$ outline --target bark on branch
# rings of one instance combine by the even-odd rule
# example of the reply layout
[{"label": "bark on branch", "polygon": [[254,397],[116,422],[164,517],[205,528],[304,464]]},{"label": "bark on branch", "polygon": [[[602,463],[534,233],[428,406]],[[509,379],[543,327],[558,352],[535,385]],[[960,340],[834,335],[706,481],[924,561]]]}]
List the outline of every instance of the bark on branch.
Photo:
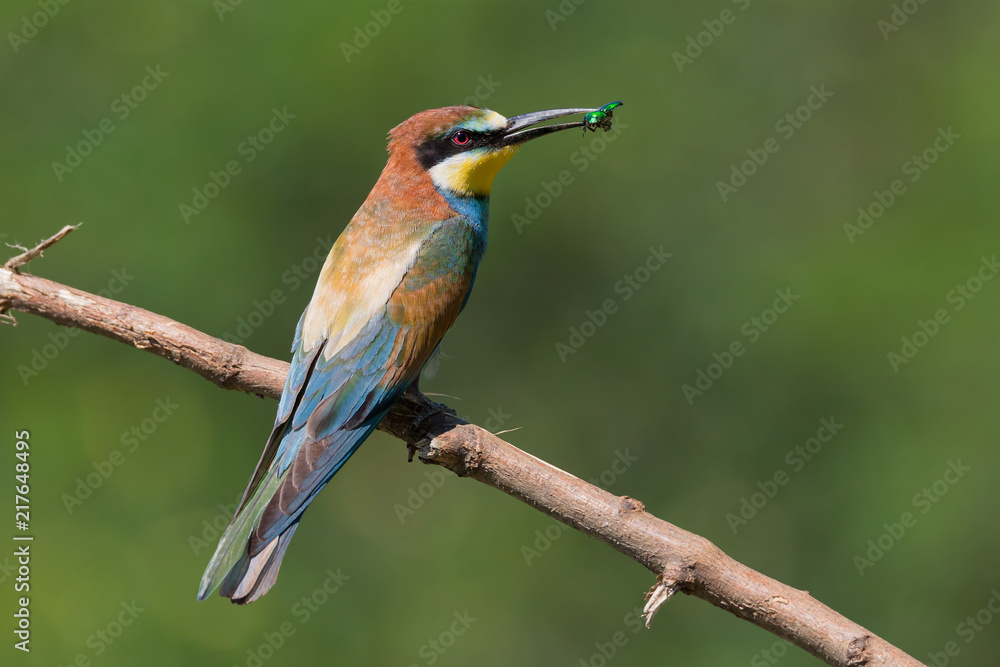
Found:
[{"label": "bark on branch", "polygon": [[[776,581],[730,558],[711,542],[649,514],[640,501],[604,491],[517,448],[485,430],[442,411],[420,420],[415,419],[438,405],[421,394],[406,394],[378,427],[416,449],[422,462],[435,464],[498,489],[552,517],[603,542],[648,568],[658,579],[647,595],[646,623],[675,591],[694,595],[791,642],[826,662],[839,667],[918,666],[922,663],[803,592]],[[58,240],[55,236],[0,268],[0,315],[10,309],[38,315],[60,324],[88,330],[151,352],[202,375],[219,386],[278,399],[289,365],[208,335],[163,316],[18,271],[21,266]]]}]

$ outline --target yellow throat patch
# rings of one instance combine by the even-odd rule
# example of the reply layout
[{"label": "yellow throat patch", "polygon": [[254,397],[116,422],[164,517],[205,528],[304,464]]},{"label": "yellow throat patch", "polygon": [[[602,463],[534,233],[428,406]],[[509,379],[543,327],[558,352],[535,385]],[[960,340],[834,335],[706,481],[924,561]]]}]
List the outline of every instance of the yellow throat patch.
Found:
[{"label": "yellow throat patch", "polygon": [[494,178],[499,171],[516,153],[519,148],[518,144],[497,149],[481,148],[454,155],[442,161],[430,169],[429,173],[435,185],[439,188],[452,191],[459,195],[472,196],[486,196],[490,194]]}]

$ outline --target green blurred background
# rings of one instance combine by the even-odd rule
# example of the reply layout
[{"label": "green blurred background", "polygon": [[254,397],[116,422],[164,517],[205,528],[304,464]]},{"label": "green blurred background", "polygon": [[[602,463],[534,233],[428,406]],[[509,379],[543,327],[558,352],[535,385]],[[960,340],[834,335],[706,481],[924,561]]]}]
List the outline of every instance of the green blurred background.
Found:
[{"label": "green blurred background", "polygon": [[[566,470],[642,500],[651,512],[708,538],[738,560],[811,594],[924,661],[956,641],[955,665],[992,664],[1000,650],[1000,621],[974,632],[959,624],[985,607],[1000,584],[996,429],[1000,280],[975,284],[982,259],[1000,251],[996,224],[1000,103],[996,2],[910,4],[900,30],[882,34],[894,10],[889,3],[508,2],[491,5],[454,2],[68,2],[36,32],[24,27],[45,3],[11,0],[1,7],[0,230],[7,242],[33,243],[71,222],[85,226],[30,265],[30,272],[156,311],[217,336],[241,334],[250,350],[284,359],[317,273],[307,257],[345,226],[384,166],[386,131],[420,109],[473,101],[506,114],[625,100],[612,135],[564,133],[529,144],[498,178],[493,194],[490,247],[469,306],[448,338],[437,374],[422,383],[470,419],[499,431],[518,446]],[[214,546],[212,531],[242,492],[273,422],[275,402],[224,390],[155,356],[20,313],[17,328],[2,328],[3,495],[12,497],[15,429],[31,430],[33,649],[29,657],[11,648],[13,574],[3,569],[5,664],[69,664],[79,658],[107,665],[431,665],[814,665],[818,660],[700,600],[679,596],[641,633],[632,615],[654,578],[639,565],[488,487],[405,461],[405,448],[381,433],[373,436],[309,510],[273,591],[249,607],[195,600],[197,583]],[[616,310],[564,363],[555,349],[609,298]],[[188,223],[179,211],[232,159],[241,171]],[[850,239],[844,229],[898,178],[903,191],[867,231]],[[912,360],[894,370],[888,360],[940,308],[948,317]],[[771,137],[778,148],[725,202],[718,187]],[[615,286],[660,246],[674,255],[627,299]],[[252,159],[239,147],[284,108],[295,117]],[[905,168],[948,128],[959,136],[915,182]],[[805,464],[792,463],[825,417],[844,427]],[[735,533],[727,517],[763,487],[777,492]],[[150,68],[166,74],[124,118],[122,96],[142,84]],[[71,172],[55,173],[86,132],[102,140]],[[754,324],[785,289],[799,298],[764,331]],[[719,376],[702,396],[684,397],[701,370]],[[880,539],[891,548],[859,574],[857,561]],[[709,367],[735,341],[745,350],[727,369]],[[978,292],[959,309],[948,293],[971,280]],[[884,533],[906,511],[916,519],[899,540]],[[93,489],[85,486],[116,452],[121,463]],[[833,93],[816,110],[802,111],[814,87]],[[321,587],[338,570],[349,578],[328,599]],[[971,469],[952,485],[939,481],[957,461]],[[554,199],[543,195],[563,170],[572,179]],[[790,134],[778,121],[798,111],[806,120]],[[367,45],[344,51],[375,18]],[[934,502],[913,498],[938,482]]]}]

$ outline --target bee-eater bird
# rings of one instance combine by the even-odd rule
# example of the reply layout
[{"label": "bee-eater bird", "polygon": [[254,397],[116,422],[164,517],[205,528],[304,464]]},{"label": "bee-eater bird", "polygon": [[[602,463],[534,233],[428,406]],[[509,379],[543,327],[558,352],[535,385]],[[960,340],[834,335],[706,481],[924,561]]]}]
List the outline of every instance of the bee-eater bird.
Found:
[{"label": "bee-eater bird", "polygon": [[256,600],[274,584],[283,556],[307,506],[375,428],[404,390],[418,379],[421,370],[467,302],[487,243],[488,200],[495,175],[524,142],[559,130],[582,127],[582,121],[538,126],[543,121],[595,109],[563,109],[525,114],[508,119],[491,110],[465,105],[419,112],[389,132],[388,161],[372,191],[333,246],[322,269],[311,300],[297,326],[292,348],[293,356],[272,431],[239,506],[203,576],[197,598],[203,600],[221,584],[220,594],[241,605]]}]

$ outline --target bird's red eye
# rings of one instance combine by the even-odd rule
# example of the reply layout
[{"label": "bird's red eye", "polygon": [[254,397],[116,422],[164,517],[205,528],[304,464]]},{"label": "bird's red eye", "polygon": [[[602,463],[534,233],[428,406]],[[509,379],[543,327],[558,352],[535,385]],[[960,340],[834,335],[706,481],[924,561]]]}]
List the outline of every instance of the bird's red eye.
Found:
[{"label": "bird's red eye", "polygon": [[468,144],[471,140],[469,134],[463,131],[457,131],[452,137],[452,141],[455,145],[459,146],[463,146]]}]

